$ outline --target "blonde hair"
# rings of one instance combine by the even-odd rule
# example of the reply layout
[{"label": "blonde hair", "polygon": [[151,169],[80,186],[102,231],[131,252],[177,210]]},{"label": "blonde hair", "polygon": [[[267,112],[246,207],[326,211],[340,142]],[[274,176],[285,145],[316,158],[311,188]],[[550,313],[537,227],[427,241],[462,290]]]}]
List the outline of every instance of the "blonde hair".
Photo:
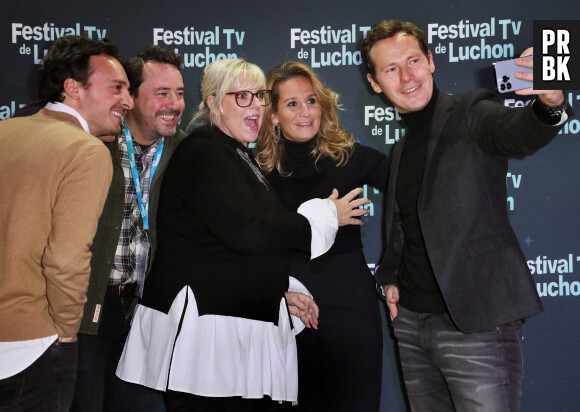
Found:
[{"label": "blonde hair", "polygon": [[[237,91],[243,82],[249,81],[253,88],[258,88],[265,89],[266,85],[265,76],[261,68],[240,58],[231,58],[229,59],[217,60],[208,65],[204,70],[200,88],[202,100],[192,118],[188,124],[186,130],[190,132],[197,127],[212,124],[217,124],[219,120],[218,109],[219,113],[223,114],[222,101],[227,92]],[[208,106],[208,96],[215,96],[215,101],[212,108]]]},{"label": "blonde hair", "polygon": [[338,104],[339,95],[330,89],[326,88],[316,73],[308,66],[300,62],[286,61],[267,75],[267,87],[272,93],[272,102],[266,108],[257,143],[259,153],[256,158],[261,167],[265,172],[269,172],[276,168],[280,174],[287,175],[292,172],[282,170],[281,161],[284,151],[284,144],[274,132],[274,126],[272,122],[272,114],[277,112],[280,97],[279,88],[281,83],[296,77],[304,77],[310,81],[322,112],[320,126],[317,137],[316,145],[312,153],[315,157],[316,162],[323,156],[329,156],[336,161],[338,166],[342,166],[347,163],[354,146],[354,138],[343,130],[339,125],[337,111],[342,110],[342,106]]}]

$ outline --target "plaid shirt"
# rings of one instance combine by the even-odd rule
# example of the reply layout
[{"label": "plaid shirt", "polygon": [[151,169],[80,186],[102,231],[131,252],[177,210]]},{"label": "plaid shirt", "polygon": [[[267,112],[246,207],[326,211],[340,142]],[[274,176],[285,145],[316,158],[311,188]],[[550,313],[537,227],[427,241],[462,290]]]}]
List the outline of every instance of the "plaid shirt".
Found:
[{"label": "plaid shirt", "polygon": [[[135,271],[137,254],[141,252],[148,254],[148,250],[142,250],[143,241],[149,248],[149,244],[145,239],[142,227],[141,217],[134,184],[131,172],[130,163],[125,136],[123,132],[118,138],[119,151],[125,180],[125,192],[124,215],[121,231],[109,280],[109,285],[116,285],[137,282],[138,277]],[[134,141],[134,150],[137,169],[139,173],[143,199],[143,205],[147,204],[149,188],[151,165],[157,148],[164,138],[161,138],[143,151],[141,146]]]}]

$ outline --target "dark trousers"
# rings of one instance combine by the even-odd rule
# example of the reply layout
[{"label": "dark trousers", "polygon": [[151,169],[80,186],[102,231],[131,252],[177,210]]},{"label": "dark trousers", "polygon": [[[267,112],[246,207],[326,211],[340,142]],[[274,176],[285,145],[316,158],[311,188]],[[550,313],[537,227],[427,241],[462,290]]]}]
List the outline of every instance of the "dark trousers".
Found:
[{"label": "dark trousers", "polygon": [[[378,412],[380,408],[382,361],[382,334],[378,304],[374,295],[371,295],[371,303],[375,305],[376,314],[351,312],[326,308],[320,305],[320,318],[319,329],[305,329],[297,336],[299,380],[298,397],[298,410],[302,412]],[[359,315],[358,320],[350,318]],[[343,318],[338,317],[342,314]]]},{"label": "dark trousers", "polygon": [[166,394],[167,406],[168,411],[173,412],[187,412],[191,411],[200,412],[289,412],[293,411],[291,402],[280,402],[274,401],[268,396],[258,399],[246,399],[239,397],[206,397],[198,396],[187,393],[173,391],[169,390]]},{"label": "dark trousers", "polygon": [[306,329],[296,336],[298,354],[298,411],[303,412],[378,412],[380,408],[382,369],[382,333],[380,311],[374,281],[367,266],[361,249],[326,258],[323,257],[307,263],[304,267],[296,267],[295,273],[300,273],[299,278],[313,295],[320,309],[319,329]]},{"label": "dark trousers", "polygon": [[446,314],[418,313],[399,307],[398,315],[392,323],[397,340],[405,384],[412,412],[435,411],[474,411],[519,412],[522,393],[523,366],[521,330],[521,321],[496,326],[493,330],[478,333],[466,334],[457,329]]},{"label": "dark trousers", "polygon": [[71,412],[100,412],[104,411],[119,412],[125,411],[146,412],[165,412],[163,393],[140,385],[133,384],[123,381],[116,376],[115,372],[123,350],[130,326],[130,320],[127,316],[133,301],[134,297],[122,298],[116,295],[107,294],[104,301],[98,335],[79,334],[79,349],[77,382]]},{"label": "dark trousers", "polygon": [[0,411],[22,412],[27,411],[68,412],[71,403],[75,385],[78,343],[60,343],[56,341],[31,365],[23,371],[13,376],[0,381]]}]

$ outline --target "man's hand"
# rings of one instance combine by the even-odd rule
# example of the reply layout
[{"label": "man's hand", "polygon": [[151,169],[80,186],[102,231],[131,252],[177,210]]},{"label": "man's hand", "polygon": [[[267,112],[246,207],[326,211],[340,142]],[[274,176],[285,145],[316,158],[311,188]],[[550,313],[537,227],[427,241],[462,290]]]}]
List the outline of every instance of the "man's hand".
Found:
[{"label": "man's hand", "polygon": [[386,302],[389,309],[391,321],[395,318],[398,314],[397,302],[399,301],[399,296],[398,287],[394,285],[384,285],[383,288],[386,299]]},{"label": "man's hand", "polygon": [[356,218],[370,213],[368,209],[360,209],[359,206],[372,203],[366,198],[355,198],[364,190],[361,188],[356,188],[340,199],[338,197],[339,194],[337,189],[333,189],[332,194],[327,198],[334,202],[337,212],[339,226],[350,225],[363,225],[362,220]]},{"label": "man's hand", "polygon": [[[532,88],[527,88],[514,92],[519,95],[537,95],[545,105],[552,107],[561,106],[564,102],[564,94],[562,90],[535,90]],[[533,72],[516,72],[515,74],[516,78],[533,81]],[[533,59],[517,59],[516,64],[520,66],[532,68],[533,66]],[[524,51],[520,57],[533,56],[533,48],[531,47]]]},{"label": "man's hand", "polygon": [[318,329],[318,324],[319,308],[312,298],[305,294],[297,292],[286,292],[285,295],[289,310],[291,314],[300,318],[307,328],[311,328]]}]

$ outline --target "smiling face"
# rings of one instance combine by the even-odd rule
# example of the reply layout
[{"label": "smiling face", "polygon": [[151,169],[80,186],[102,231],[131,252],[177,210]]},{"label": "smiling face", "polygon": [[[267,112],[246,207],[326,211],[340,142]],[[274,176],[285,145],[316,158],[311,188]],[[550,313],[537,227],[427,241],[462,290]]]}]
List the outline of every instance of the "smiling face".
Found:
[{"label": "smiling face", "polygon": [[433,75],[435,68],[431,53],[425,55],[420,48],[418,40],[413,36],[400,32],[393,36],[379,41],[373,45],[370,51],[370,56],[376,68],[375,79],[368,73],[367,78],[376,93],[383,92],[400,113],[406,113],[420,110],[428,104],[433,94]]},{"label": "smiling face", "polygon": [[[247,107],[240,107],[236,102],[235,94],[226,94],[221,101],[221,112],[217,106],[215,96],[208,97],[208,104],[216,119],[216,125],[223,132],[246,146],[257,139],[259,129],[262,122],[264,110],[264,106],[261,106],[259,99],[254,97],[251,104]],[[249,79],[243,78],[238,82],[233,82],[240,85],[234,90],[229,90],[229,92],[244,91],[250,91],[254,93],[264,89],[262,85],[252,85]]]},{"label": "smiling face", "polygon": [[310,140],[317,135],[320,127],[322,111],[311,82],[308,78],[302,76],[298,76],[285,81],[279,84],[279,98],[275,113],[272,114],[272,122],[274,125],[278,124],[282,130],[286,139],[296,142],[305,142]]},{"label": "smiling face", "polygon": [[[87,122],[91,134],[98,137],[117,134],[121,131],[122,118],[133,106],[133,102],[129,94],[128,88],[129,84],[125,71],[117,60],[109,56],[103,55],[90,56],[91,69],[92,73],[89,77],[87,87],[82,87],[79,83],[76,91],[74,105],[70,103]],[[70,100],[65,99],[64,103],[69,104]]]},{"label": "smiling face", "polygon": [[142,81],[134,98],[135,106],[129,113],[126,120],[128,126],[137,142],[146,145],[151,144],[161,137],[168,137],[176,134],[177,126],[185,107],[184,96],[184,85],[181,73],[174,65],[150,61],[143,64]]}]

